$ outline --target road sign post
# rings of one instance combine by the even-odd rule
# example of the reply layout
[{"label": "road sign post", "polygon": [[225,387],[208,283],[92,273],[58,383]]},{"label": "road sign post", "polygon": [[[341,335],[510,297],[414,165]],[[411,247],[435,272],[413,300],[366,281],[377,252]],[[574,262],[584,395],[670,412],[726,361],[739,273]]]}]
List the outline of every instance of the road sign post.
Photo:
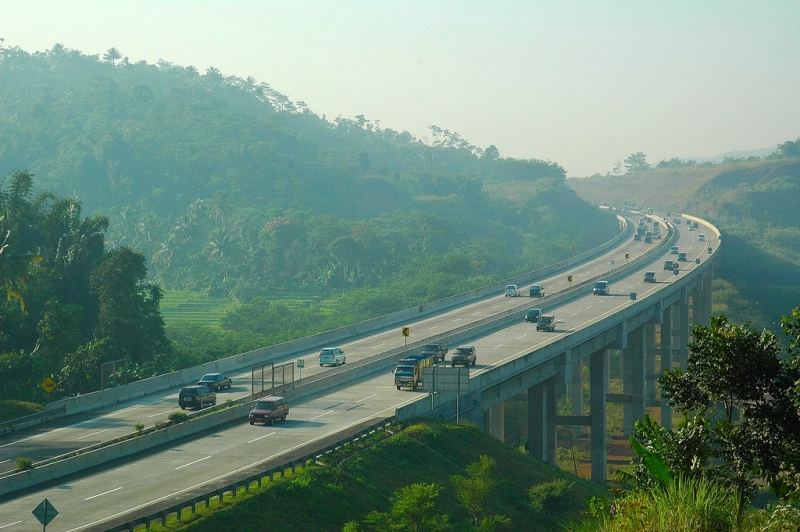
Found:
[{"label": "road sign post", "polygon": [[410,327],[406,326],[404,326],[401,331],[402,335],[404,338],[404,346],[408,345],[407,344],[407,337],[410,336]]},{"label": "road sign post", "polygon": [[302,381],[302,370],[304,367],[304,359],[301,358],[297,359],[296,363],[298,370],[298,381]]},{"label": "road sign post", "polygon": [[49,501],[46,497],[32,512],[32,513],[43,526],[43,532],[46,531],[46,527],[59,513]]}]

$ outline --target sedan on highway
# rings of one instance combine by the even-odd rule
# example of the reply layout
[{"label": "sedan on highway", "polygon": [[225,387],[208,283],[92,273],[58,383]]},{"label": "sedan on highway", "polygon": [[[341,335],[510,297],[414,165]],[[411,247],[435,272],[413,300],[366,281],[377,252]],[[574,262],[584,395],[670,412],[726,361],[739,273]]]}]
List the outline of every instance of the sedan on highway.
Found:
[{"label": "sedan on highway", "polygon": [[230,389],[232,385],[231,379],[220,373],[209,373],[204,375],[197,383],[199,385],[206,385],[215,391],[219,391],[224,388]]}]

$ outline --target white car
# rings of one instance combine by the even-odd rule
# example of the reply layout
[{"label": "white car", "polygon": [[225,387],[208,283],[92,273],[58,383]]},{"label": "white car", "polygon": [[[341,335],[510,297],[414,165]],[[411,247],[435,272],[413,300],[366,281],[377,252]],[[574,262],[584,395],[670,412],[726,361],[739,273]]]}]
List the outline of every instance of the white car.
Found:
[{"label": "white car", "polygon": [[518,286],[514,284],[510,284],[506,286],[505,291],[505,297],[518,297],[520,294]]},{"label": "white car", "polygon": [[346,363],[346,357],[344,351],[339,347],[326,347],[321,350],[319,356],[319,362],[320,366],[327,365],[337,366]]}]

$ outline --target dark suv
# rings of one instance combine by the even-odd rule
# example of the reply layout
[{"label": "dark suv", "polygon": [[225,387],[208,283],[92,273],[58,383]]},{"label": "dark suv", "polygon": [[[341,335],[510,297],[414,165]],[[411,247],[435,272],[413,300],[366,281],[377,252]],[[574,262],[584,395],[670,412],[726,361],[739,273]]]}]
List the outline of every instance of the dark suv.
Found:
[{"label": "dark suv", "polygon": [[211,406],[216,405],[216,395],[210,387],[203,385],[185,386],[180,390],[178,403],[181,409],[190,408],[200,409],[206,406]]},{"label": "dark suv", "polygon": [[268,396],[257,401],[254,407],[249,414],[249,423],[252,425],[256,423],[261,423],[270,425],[277,420],[285,421],[289,411],[289,409],[283,397],[273,396]]},{"label": "dark suv", "polygon": [[462,345],[457,348],[453,354],[451,360],[451,366],[454,367],[457,365],[470,366],[468,365],[476,366],[476,351],[474,346],[470,345]]}]

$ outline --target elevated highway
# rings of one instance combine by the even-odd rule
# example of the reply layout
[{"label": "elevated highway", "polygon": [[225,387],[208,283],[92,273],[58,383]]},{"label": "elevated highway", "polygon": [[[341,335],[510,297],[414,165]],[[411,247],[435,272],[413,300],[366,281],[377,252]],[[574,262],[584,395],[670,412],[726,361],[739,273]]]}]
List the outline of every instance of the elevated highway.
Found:
[{"label": "elevated highway", "polygon": [[[552,306],[543,301],[544,310],[555,313],[560,321],[556,333],[537,332],[534,325],[519,322],[473,339],[478,351],[478,365],[470,374],[469,386],[459,399],[467,417],[502,439],[503,435],[502,402],[525,390],[529,401],[529,442],[532,453],[551,463],[555,457],[554,429],[557,423],[587,424],[592,427],[592,477],[599,481],[605,480],[606,402],[624,402],[627,428],[643,414],[646,404],[656,404],[655,368],[667,368],[685,357],[689,323],[705,321],[710,310],[710,280],[719,245],[719,234],[711,225],[703,223],[698,231],[687,231],[685,223],[678,227],[677,244],[690,258],[677,277],[662,269],[664,259],[671,258],[667,249],[649,258],[647,263],[612,280],[612,296],[592,296],[587,289]],[[456,401],[445,393],[433,403],[425,393],[396,391],[388,371],[298,400],[288,422],[271,427],[252,427],[243,422],[227,424],[208,434],[146,454],[137,460],[98,471],[0,504],[0,528],[26,530],[32,523],[31,509],[45,496],[59,508],[68,508],[53,525],[56,530],[103,529],[106,523],[176,499],[202,484],[216,481],[368,421],[391,416],[406,419],[422,416],[451,417]],[[440,319],[466,318],[471,313],[498,309],[518,318],[530,301],[499,298],[444,314]],[[626,367],[625,392],[617,397],[608,396],[607,349],[622,349]],[[595,275],[581,273],[587,279],[625,261],[625,251],[632,257],[653,246],[632,242],[602,259]],[[567,388],[574,414],[565,419],[555,415],[556,394]],[[590,371],[590,415],[583,415],[581,365],[588,363]],[[657,271],[657,283],[643,284],[643,272]],[[562,275],[545,282],[551,294],[566,276]],[[424,320],[414,328],[446,326]],[[401,342],[395,330],[387,335],[386,341]],[[662,420],[669,421],[669,413],[662,405]],[[344,349],[357,352],[357,344]]]}]

